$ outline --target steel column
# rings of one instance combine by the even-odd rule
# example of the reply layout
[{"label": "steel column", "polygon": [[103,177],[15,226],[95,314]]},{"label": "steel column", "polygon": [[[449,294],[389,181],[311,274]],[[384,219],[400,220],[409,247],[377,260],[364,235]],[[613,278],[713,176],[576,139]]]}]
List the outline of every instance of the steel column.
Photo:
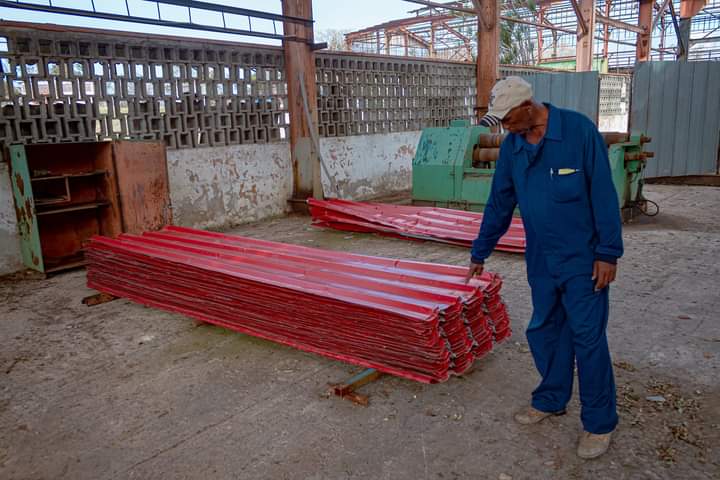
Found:
[{"label": "steel column", "polygon": [[595,0],[579,0],[579,10],[576,53],[576,71],[591,71],[593,68],[593,54],[595,25],[596,21],[595,16]]},{"label": "steel column", "polygon": [[636,51],[637,62],[645,62],[650,60],[652,25],[653,21],[652,16],[654,0],[640,0],[639,7],[639,12],[638,25],[646,31],[638,36]]},{"label": "steel column", "polygon": [[477,78],[476,82],[477,98],[477,114],[479,118],[486,113],[489,104],[491,91],[497,79],[498,73],[499,51],[499,11],[498,2],[491,0],[473,0],[478,16]]},{"label": "steel column", "polygon": [[[315,151],[311,140],[313,133],[317,135],[317,124],[318,120],[315,69],[315,55],[310,45],[314,40],[313,29],[304,25],[288,22],[284,22],[284,33],[306,40],[306,42],[283,42],[288,90],[288,106],[290,118],[290,142],[294,179],[294,199],[303,199],[312,195],[316,198],[322,198],[322,185],[320,179],[320,167],[319,152]],[[282,10],[285,15],[312,20],[312,0],[282,0]],[[308,121],[308,117],[304,114],[303,83],[306,87],[306,94],[312,125]]]}]

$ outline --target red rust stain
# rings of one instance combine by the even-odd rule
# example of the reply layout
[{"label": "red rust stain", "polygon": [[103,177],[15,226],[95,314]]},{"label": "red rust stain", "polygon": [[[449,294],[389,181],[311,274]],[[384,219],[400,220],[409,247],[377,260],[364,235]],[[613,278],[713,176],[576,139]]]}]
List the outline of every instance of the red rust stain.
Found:
[{"label": "red rust stain", "polygon": [[15,178],[17,186],[21,196],[25,196],[24,186],[24,182],[21,175],[18,173],[16,173]]},{"label": "red rust stain", "polygon": [[29,218],[32,214],[33,210],[31,202],[29,198],[25,200],[25,211]]},{"label": "red rust stain", "polygon": [[32,263],[36,266],[40,265],[39,264],[39,259],[35,254],[33,251],[32,256]]}]

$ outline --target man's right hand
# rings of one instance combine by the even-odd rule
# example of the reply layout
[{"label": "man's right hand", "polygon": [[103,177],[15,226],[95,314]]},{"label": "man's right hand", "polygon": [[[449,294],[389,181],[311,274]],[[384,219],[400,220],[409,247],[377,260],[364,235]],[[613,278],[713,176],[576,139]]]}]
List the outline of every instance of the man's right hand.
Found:
[{"label": "man's right hand", "polygon": [[465,279],[465,280],[466,285],[475,275],[480,275],[483,273],[484,269],[484,264],[473,263],[471,262],[470,266],[469,266],[467,275]]}]

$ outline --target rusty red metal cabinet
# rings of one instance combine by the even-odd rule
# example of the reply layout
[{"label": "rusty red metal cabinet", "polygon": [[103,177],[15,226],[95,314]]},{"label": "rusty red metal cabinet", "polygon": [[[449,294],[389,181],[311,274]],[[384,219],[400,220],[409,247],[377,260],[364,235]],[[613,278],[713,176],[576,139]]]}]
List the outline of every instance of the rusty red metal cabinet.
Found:
[{"label": "rusty red metal cabinet", "polygon": [[24,266],[45,273],[50,273],[84,265],[82,249],[85,241],[97,234],[113,237],[125,231],[156,230],[171,223],[171,217],[165,149],[160,142],[141,142],[117,141],[35,145],[14,145],[9,147],[11,177]]}]

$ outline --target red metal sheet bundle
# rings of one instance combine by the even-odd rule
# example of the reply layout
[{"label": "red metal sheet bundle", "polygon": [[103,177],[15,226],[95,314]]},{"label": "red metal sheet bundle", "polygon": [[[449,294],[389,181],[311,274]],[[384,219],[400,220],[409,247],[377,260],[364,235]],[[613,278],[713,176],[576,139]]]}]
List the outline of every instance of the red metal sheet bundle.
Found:
[{"label": "red metal sheet bundle", "polygon": [[162,231],[137,235],[122,235],[118,238],[94,237],[86,248],[88,286],[100,291],[290,346],[418,381],[430,383],[444,381],[452,374],[461,374],[492,348],[493,343],[510,335],[509,318],[500,297],[501,279],[490,272],[466,286],[463,279],[467,268],[342,253],[179,227],[168,227]]},{"label": "red metal sheet bundle", "polygon": [[[326,200],[307,199],[314,225],[342,230],[371,233],[379,233],[394,236],[436,241],[470,247],[477,235],[482,221],[482,213],[439,208],[356,202],[336,199]],[[525,252],[525,233],[521,219],[515,217],[508,232],[498,242],[496,250],[517,253]]]}]

